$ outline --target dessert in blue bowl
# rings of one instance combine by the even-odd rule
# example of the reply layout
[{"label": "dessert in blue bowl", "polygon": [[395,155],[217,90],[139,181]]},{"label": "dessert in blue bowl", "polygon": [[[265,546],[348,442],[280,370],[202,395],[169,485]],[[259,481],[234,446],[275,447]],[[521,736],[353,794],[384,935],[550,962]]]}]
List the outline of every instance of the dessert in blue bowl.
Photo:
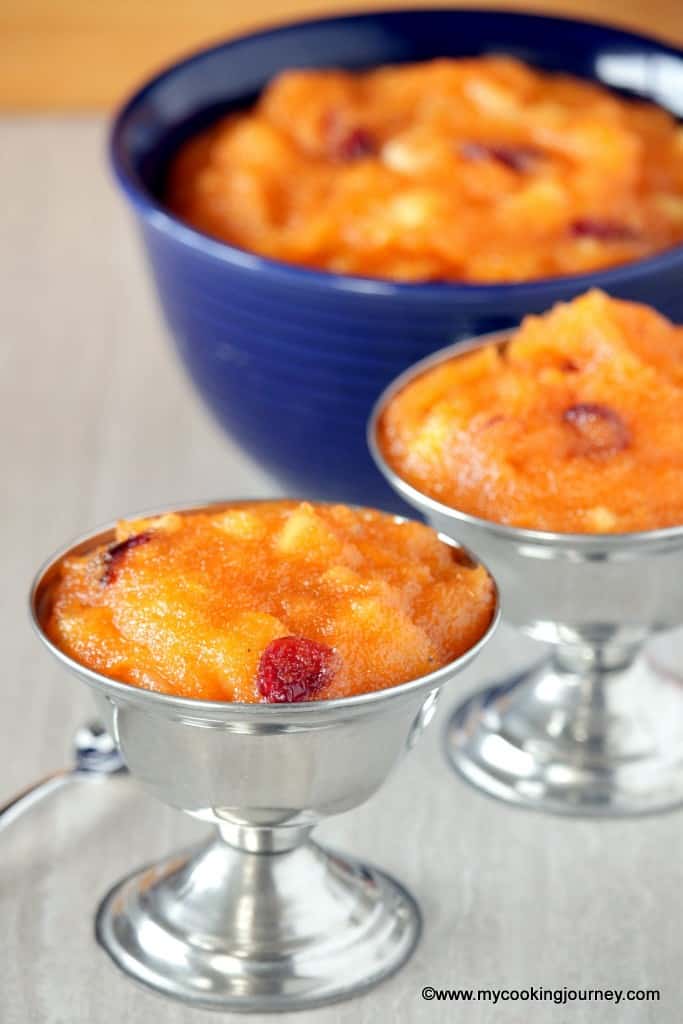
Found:
[{"label": "dessert in blue bowl", "polygon": [[[290,489],[316,497],[398,507],[365,450],[365,424],[369,408],[388,382],[407,366],[449,342],[503,328],[595,286],[611,294],[650,304],[675,320],[683,319],[683,211],[683,178],[674,181],[681,135],[670,115],[635,113],[630,137],[621,122],[632,97],[656,104],[675,118],[682,110],[683,53],[658,42],[605,26],[537,15],[466,10],[419,10],[356,15],[294,24],[236,39],[180,61],[145,85],[117,115],[110,144],[116,176],[137,217],[161,303],[179,354],[199,391],[222,425]],[[287,243],[278,248],[258,223],[251,235],[230,234],[229,225],[247,218],[259,179],[229,156],[224,178],[233,192],[224,235],[214,222],[202,228],[173,201],[173,165],[185,146],[223,123],[229,135],[246,109],[273,116],[272,80],[289,69],[334,69],[330,86],[356,98],[356,110],[376,121],[340,132],[338,121],[323,120],[337,147],[326,163],[313,136],[305,163],[281,164],[287,187],[274,201],[273,222],[287,221]],[[452,166],[434,151],[432,170],[415,172],[400,163],[423,139],[448,115],[449,85],[426,90],[429,125],[425,136],[422,123],[397,124],[398,139],[388,138],[361,74],[376,67],[393,97],[414,63],[430,67],[453,79],[453,93],[483,107],[480,125],[451,102],[454,129]],[[587,90],[600,124],[576,124],[574,82],[549,77],[558,73],[601,84],[605,89]],[[309,174],[320,184],[319,210],[286,206],[295,177],[306,200]],[[505,107],[516,90],[534,110],[521,129]],[[216,166],[210,162],[196,174],[199,188],[215,194]],[[437,198],[425,230],[414,209],[428,192]],[[393,230],[401,259],[386,260],[387,223]],[[363,220],[370,198],[386,188],[386,202]],[[596,160],[612,154],[615,169],[597,167],[590,144],[597,131]],[[669,145],[672,170],[647,155]],[[627,221],[619,217],[630,194],[640,197]],[[543,257],[552,230],[565,239]],[[330,185],[345,196],[341,206],[328,199]],[[477,57],[492,65],[488,79],[477,70]],[[395,181],[412,189],[409,201],[396,193]],[[538,76],[548,81],[548,97],[538,93]],[[533,202],[527,202],[526,176],[536,189]],[[338,232],[325,235],[336,208]],[[309,110],[304,96],[299,108],[303,120]],[[311,93],[323,95],[313,75]]]}]

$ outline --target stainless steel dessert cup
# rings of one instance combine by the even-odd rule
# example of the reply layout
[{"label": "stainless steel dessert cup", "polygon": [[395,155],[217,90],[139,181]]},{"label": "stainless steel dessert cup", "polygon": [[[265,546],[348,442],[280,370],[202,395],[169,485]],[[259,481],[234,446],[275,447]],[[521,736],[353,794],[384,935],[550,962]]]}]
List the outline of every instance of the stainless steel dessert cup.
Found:
[{"label": "stainless steel dessert cup", "polygon": [[[495,628],[497,611],[485,636],[459,659],[420,679],[385,690],[345,699],[282,705],[207,702],[164,695],[116,682],[76,663],[50,643],[41,626],[60,560],[67,554],[83,553],[112,539],[112,527],[90,535],[53,557],[38,575],[31,593],[32,616],[40,637],[57,658],[92,689],[100,715],[114,737],[131,772],[162,801],[218,828],[210,842],[139,871],[115,886],[98,909],[96,929],[98,940],[123,971],[154,989],[197,1006],[242,1011],[284,1010],[310,1007],[353,996],[396,971],[414,950],[421,928],[419,908],[402,886],[379,870],[346,856],[325,850],[311,839],[311,831],[320,820],[361,804],[378,789],[405,750],[413,745],[434,712],[439,691],[477,655]],[[226,502],[202,507],[215,510],[239,503]]]},{"label": "stainless steel dessert cup", "polygon": [[565,534],[513,528],[468,515],[423,494],[400,477],[385,461],[378,439],[379,418],[389,399],[427,369],[488,343],[505,344],[507,335],[501,332],[444,349],[409,369],[384,391],[372,412],[367,437],[374,460],[396,492],[423,514],[432,527],[473,548],[483,557],[498,582],[504,619],[533,638],[553,645],[550,657],[520,677],[499,682],[464,702],[451,717],[446,736],[447,755],[456,771],[482,791],[509,802],[550,812],[599,816],[638,815],[672,808],[683,803],[683,689],[677,681],[652,671],[640,650],[654,632],[675,627],[683,621],[683,526],[631,534]]}]

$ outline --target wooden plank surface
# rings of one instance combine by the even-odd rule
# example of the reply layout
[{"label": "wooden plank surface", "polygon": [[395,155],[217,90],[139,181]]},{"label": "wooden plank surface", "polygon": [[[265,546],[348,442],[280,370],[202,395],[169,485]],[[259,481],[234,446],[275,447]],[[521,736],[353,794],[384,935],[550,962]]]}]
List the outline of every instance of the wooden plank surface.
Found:
[{"label": "wooden plank surface", "polygon": [[[35,568],[56,546],[100,521],[163,503],[276,493],[275,485],[220,432],[199,403],[174,356],[154,301],[148,274],[122,202],[108,180],[103,157],[105,130],[101,117],[2,117],[0,187],[6,197],[0,263],[3,286],[2,397],[0,404],[2,673],[0,696],[0,803],[32,780],[65,763],[73,730],[92,710],[90,695],[44,652],[28,623],[26,593]],[[424,911],[425,931],[415,956],[400,974],[362,998],[308,1014],[249,1018],[261,1024],[681,1024],[683,1001],[683,832],[680,813],[630,821],[561,820],[504,807],[469,790],[448,772],[440,745],[446,714],[463,693],[530,660],[530,645],[503,629],[476,664],[444,694],[436,720],[382,790],[363,807],[324,824],[319,833],[327,842],[380,864],[412,888]],[[7,1024],[211,1024],[240,1019],[189,1010],[138,989],[115,969],[93,939],[94,908],[112,884],[129,871],[203,835],[207,828],[155,802],[130,779],[62,791],[0,836],[0,1023]],[[661,1002],[621,1004],[476,1003],[464,1007],[421,1000],[424,985],[479,988],[572,987],[661,988]]]},{"label": "wooden plank surface", "polygon": [[[0,109],[108,109],[151,72],[188,50],[252,28],[299,17],[337,13],[341,9],[420,6],[420,0],[366,0],[362,3],[341,4],[335,0],[253,0],[252,4],[230,0],[118,0],[111,2],[76,0],[4,0],[0,5]],[[531,0],[522,4],[513,0],[480,0],[475,6],[536,10],[601,20],[640,30],[683,46],[683,5],[680,0],[572,0]],[[422,6],[472,6],[476,4],[429,1]]]}]

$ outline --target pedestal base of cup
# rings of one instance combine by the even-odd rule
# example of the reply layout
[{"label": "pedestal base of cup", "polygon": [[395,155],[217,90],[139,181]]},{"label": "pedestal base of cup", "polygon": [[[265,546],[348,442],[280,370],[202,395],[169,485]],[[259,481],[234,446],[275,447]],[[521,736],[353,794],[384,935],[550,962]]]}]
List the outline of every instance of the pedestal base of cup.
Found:
[{"label": "pedestal base of cup", "polygon": [[662,811],[683,805],[683,686],[652,671],[641,657],[622,672],[574,674],[552,660],[519,677],[475,694],[457,709],[448,722],[446,737],[447,757],[456,771],[478,789],[510,803],[557,814],[596,816],[632,816]]},{"label": "pedestal base of cup", "polygon": [[249,853],[217,839],[186,856],[172,857],[138,872],[116,885],[101,904],[95,925],[98,942],[130,977],[168,996],[199,1007],[236,1011],[281,1011],[310,1008],[351,997],[371,987],[396,971],[412,954],[421,931],[421,917],[415,901],[398,883],[370,866],[327,851],[311,841],[279,853]]}]

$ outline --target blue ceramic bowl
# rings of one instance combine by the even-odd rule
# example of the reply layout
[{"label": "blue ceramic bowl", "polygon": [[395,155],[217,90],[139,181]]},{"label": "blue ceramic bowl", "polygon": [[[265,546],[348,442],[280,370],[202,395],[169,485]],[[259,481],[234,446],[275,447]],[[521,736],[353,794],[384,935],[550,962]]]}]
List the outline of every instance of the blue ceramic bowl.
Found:
[{"label": "blue ceramic bowl", "polygon": [[604,26],[528,14],[465,10],[420,10],[368,14],[299,23],[237,39],[178,62],[145,85],[122,110],[114,123],[111,148],[116,176],[137,217],[165,315],[181,357],[199,391],[222,425],[293,492],[395,508],[397,501],[374,468],[365,446],[365,426],[372,404],[388,382],[409,365],[450,342],[515,324],[525,313],[542,311],[593,286],[654,306],[675,319],[683,320],[683,246],[635,264],[593,274],[510,285],[398,284],[306,270],[258,257],[203,235],[170,216],[158,199],[170,155],[184,139],[229,109],[250,103],[273,74],[292,66],[336,66],[359,68],[386,63],[497,52],[509,53],[540,68],[570,72],[649,99],[679,114],[683,113],[683,53],[655,41]]}]

